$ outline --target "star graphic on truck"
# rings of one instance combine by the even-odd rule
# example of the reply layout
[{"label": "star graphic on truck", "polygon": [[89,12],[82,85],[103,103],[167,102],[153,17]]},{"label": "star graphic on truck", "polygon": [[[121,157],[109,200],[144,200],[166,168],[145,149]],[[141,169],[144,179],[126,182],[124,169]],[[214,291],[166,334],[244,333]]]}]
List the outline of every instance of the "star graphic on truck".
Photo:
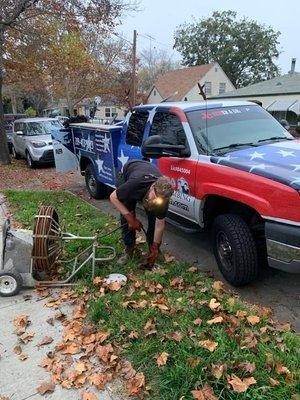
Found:
[{"label": "star graphic on truck", "polygon": [[96,165],[97,163],[99,174],[103,169],[103,165],[104,161],[99,159],[97,159],[96,161],[95,159]]},{"label": "star graphic on truck", "polygon": [[248,154],[252,157],[250,158],[251,162],[252,160],[257,158],[261,159],[265,158],[263,156],[266,154],[264,153],[260,153],[256,151],[254,153]]},{"label": "star graphic on truck", "polygon": [[129,158],[128,156],[125,156],[123,150],[121,150],[121,155],[122,156],[118,157],[118,159],[121,163],[122,164],[121,171],[122,173],[123,169],[124,165],[125,165]]},{"label": "star graphic on truck", "polygon": [[103,147],[103,152],[110,152],[109,143],[110,145],[110,140],[106,135],[106,134],[105,132],[104,138],[102,140],[104,148]]}]

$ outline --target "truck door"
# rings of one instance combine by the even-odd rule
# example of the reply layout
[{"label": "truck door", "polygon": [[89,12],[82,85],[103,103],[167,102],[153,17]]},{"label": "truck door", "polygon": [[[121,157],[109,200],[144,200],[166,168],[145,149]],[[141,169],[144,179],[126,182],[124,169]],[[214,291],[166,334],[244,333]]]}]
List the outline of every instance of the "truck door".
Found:
[{"label": "truck door", "polygon": [[161,172],[172,179],[176,189],[170,201],[169,211],[195,222],[195,178],[196,174],[197,158],[192,149],[189,143],[186,130],[182,120],[185,116],[181,110],[182,115],[171,112],[169,110],[156,111],[153,118],[149,136],[154,135],[160,135],[162,139],[162,143],[186,146],[186,158],[168,157],[163,157],[158,160],[158,166]]}]

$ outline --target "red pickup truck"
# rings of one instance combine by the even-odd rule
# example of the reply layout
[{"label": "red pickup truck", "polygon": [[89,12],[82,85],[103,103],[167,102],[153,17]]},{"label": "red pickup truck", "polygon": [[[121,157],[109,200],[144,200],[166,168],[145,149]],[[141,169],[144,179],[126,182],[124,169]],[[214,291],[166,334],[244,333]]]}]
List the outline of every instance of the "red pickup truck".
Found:
[{"label": "red pickup truck", "polygon": [[261,106],[248,102],[209,101],[194,103],[187,102],[137,106],[130,112],[122,126],[100,126],[85,124],[71,126],[73,142],[66,140],[67,151],[75,153],[81,170],[86,178],[87,188],[93,197],[99,198],[105,195],[107,186],[115,187],[116,176],[122,169],[127,160],[147,156],[157,163],[161,172],[173,180],[176,190],[170,202],[169,213],[171,218],[183,225],[196,226],[202,229],[211,229],[215,256],[222,274],[232,285],[243,285],[257,278],[259,271],[266,262],[272,267],[293,273],[300,272],[300,141],[295,139],[268,113]]}]

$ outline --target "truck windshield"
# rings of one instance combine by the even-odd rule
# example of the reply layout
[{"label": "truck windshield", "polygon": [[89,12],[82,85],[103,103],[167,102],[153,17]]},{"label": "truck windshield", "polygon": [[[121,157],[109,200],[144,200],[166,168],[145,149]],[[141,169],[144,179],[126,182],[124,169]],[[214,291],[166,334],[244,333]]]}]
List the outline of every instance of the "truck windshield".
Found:
[{"label": "truck windshield", "polygon": [[58,121],[52,120],[48,121],[43,121],[29,122],[25,125],[27,125],[27,135],[30,136],[34,136],[52,134],[50,133],[54,130],[60,129],[64,126]]},{"label": "truck windshield", "polygon": [[198,149],[201,153],[214,154],[222,154],[249,146],[258,146],[276,141],[293,139],[293,137],[266,111],[261,107],[249,105],[250,106],[240,106],[226,107],[204,110],[200,110],[190,111],[186,113],[189,123],[197,144]]}]

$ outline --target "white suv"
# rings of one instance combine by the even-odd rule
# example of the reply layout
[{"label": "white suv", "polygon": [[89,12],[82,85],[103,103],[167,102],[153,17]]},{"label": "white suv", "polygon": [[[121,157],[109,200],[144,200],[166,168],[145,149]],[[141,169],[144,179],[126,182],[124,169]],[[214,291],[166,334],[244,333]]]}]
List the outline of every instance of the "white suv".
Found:
[{"label": "white suv", "polygon": [[51,118],[27,118],[25,119],[19,119],[15,121],[14,120],[12,138],[12,156],[17,159],[22,157],[26,159],[29,167],[34,168],[37,164],[54,163],[54,158],[51,132],[59,130],[63,128],[62,124],[57,119]]}]

